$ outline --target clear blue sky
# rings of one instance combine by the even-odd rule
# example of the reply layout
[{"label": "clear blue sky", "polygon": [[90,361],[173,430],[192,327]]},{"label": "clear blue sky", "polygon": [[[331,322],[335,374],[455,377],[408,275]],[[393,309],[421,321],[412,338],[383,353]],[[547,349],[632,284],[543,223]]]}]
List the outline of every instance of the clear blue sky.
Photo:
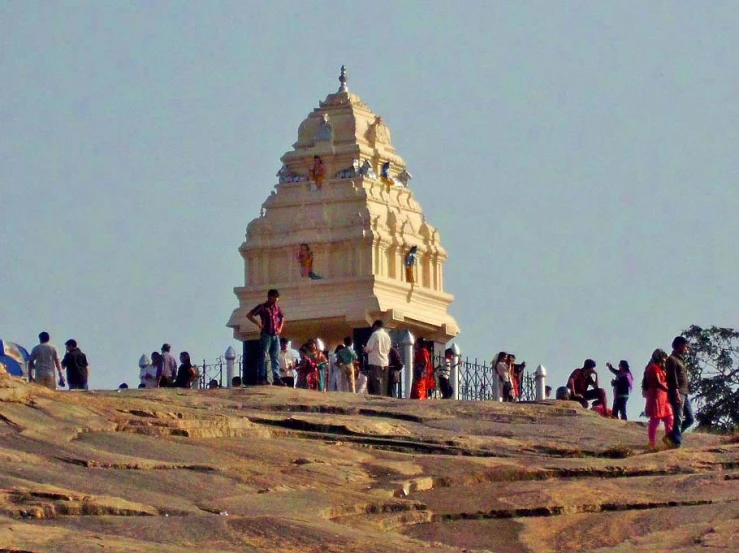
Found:
[{"label": "clear blue sky", "polygon": [[451,310],[464,330],[458,341],[465,353],[486,359],[502,348],[533,364],[545,363],[556,387],[586,356],[595,358],[603,375],[605,361],[627,358],[640,374],[650,352],[691,324],[739,326],[737,280],[739,137],[739,5],[734,2],[377,2],[360,4],[348,2],[13,2],[0,3],[0,250],[2,254],[0,336],[32,347],[40,330],[48,330],[57,346],[75,336],[91,360],[94,388],[136,381],[138,357],[167,341],[199,358],[213,358],[235,343],[225,323],[237,302],[231,288],[243,283],[243,265],[237,250],[248,224],[272,189],[282,154],[292,147],[300,121],[336,87],[340,64],[348,65],[351,88],[391,127],[394,144],[414,175],[412,188],[450,255],[444,285],[456,298]]}]

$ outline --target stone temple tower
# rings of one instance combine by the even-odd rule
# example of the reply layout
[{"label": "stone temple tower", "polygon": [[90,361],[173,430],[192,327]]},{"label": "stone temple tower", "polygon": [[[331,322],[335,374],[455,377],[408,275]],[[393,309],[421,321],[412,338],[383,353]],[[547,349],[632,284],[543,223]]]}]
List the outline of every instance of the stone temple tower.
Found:
[{"label": "stone temple tower", "polygon": [[439,233],[426,219],[414,195],[405,163],[392,146],[390,129],[347,87],[346,70],[342,67],[339,91],[330,95],[298,126],[298,136],[292,150],[283,155],[278,184],[263,204],[261,215],[248,224],[245,240],[238,250],[245,262],[244,285],[234,289],[239,303],[228,323],[237,339],[247,342],[258,337],[258,329],[245,318],[250,309],[266,299],[267,289],[278,288],[286,322],[283,335],[297,345],[310,337],[320,337],[331,348],[345,336],[368,328],[374,319],[383,319],[388,329],[408,329],[415,335],[443,344],[460,333],[455,319],[446,312],[454,297],[443,289],[443,267],[448,255],[441,245]]}]

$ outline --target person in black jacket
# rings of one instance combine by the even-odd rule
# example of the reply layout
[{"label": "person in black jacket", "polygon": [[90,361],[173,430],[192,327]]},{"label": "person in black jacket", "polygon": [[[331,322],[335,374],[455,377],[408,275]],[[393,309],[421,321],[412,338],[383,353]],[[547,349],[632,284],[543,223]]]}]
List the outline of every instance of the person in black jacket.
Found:
[{"label": "person in black jacket", "polygon": [[188,352],[184,351],[180,353],[180,361],[181,363],[178,369],[176,378],[172,387],[183,388],[191,388],[193,383],[197,378],[198,374],[194,365],[192,365],[190,356]]},{"label": "person in black jacket", "polygon": [[674,418],[672,434],[663,438],[663,442],[670,447],[680,447],[683,440],[682,434],[695,422],[689,395],[689,381],[688,370],[685,363],[685,355],[689,349],[689,342],[684,336],[676,336],[672,343],[673,350],[666,362],[665,368],[669,390],[668,395],[673,411]]},{"label": "person in black jacket", "polygon": [[76,389],[83,390],[88,390],[88,362],[86,356],[78,347],[76,340],[70,339],[65,342],[66,352],[61,364],[66,370],[68,386],[70,390]]},{"label": "person in black jacket", "polygon": [[633,384],[633,376],[630,370],[629,363],[625,360],[620,360],[617,370],[609,361],[606,365],[610,372],[614,374],[615,378],[611,382],[614,389],[614,399],[612,411],[612,416],[619,419],[619,414],[622,421],[627,419],[626,407]]}]

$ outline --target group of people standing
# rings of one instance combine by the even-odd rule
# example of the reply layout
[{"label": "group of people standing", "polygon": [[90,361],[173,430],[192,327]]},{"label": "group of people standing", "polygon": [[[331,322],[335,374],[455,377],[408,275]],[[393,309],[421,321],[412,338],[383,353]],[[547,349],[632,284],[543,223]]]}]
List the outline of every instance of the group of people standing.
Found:
[{"label": "group of people standing", "polygon": [[[60,360],[57,348],[50,343],[50,336],[48,332],[44,331],[39,334],[39,343],[31,350],[28,361],[28,376],[29,382],[33,382],[52,390],[56,390],[57,386],[62,387],[68,386],[70,390],[88,390],[89,365],[86,356],[79,348],[75,339],[70,339],[65,342],[66,351],[64,357]],[[62,372],[63,367],[66,371],[66,381]],[[55,373],[55,369],[58,374],[58,383]]]},{"label": "group of people standing", "polygon": [[502,397],[504,402],[510,402],[519,401],[522,396],[522,376],[526,366],[526,362],[516,363],[516,355],[511,353],[500,352],[496,358],[495,365],[495,371],[502,385]]},{"label": "group of people standing", "polygon": [[[648,429],[649,446],[653,449],[657,447],[656,434],[661,422],[666,432],[662,440],[669,448],[677,448],[681,446],[684,432],[695,422],[689,395],[688,371],[685,362],[685,355],[689,349],[689,342],[684,336],[677,336],[672,343],[672,352],[669,356],[663,349],[655,349],[645,368],[641,384],[642,394],[646,401],[644,414],[649,418]],[[613,410],[608,411],[606,403],[606,392],[599,384],[595,361],[587,358],[582,367],[573,371],[564,390],[565,398],[579,401],[586,409],[592,400],[592,408],[602,414],[627,420],[626,407],[633,385],[633,377],[627,360],[621,360],[616,369],[608,362],[607,367],[614,375],[612,382],[614,393]]]},{"label": "group of people standing", "polygon": [[140,381],[139,388],[191,388],[193,383],[199,376],[197,367],[191,363],[191,359],[189,353],[185,351],[181,352],[179,356],[180,366],[171,354],[171,344],[164,343],[159,352],[155,351],[151,353],[151,358],[146,360],[147,362],[140,370]]},{"label": "group of people standing", "polygon": [[[268,292],[266,301],[257,305],[247,314],[247,318],[260,329],[260,355],[258,367],[258,385],[281,385],[321,391],[343,391],[400,398],[399,385],[403,362],[381,320],[376,320],[372,326],[372,332],[367,342],[361,349],[357,349],[351,337],[346,337],[333,351],[323,350],[317,339],[310,339],[300,347],[298,360],[291,352],[286,339],[280,337],[285,321],[284,315],[279,306],[279,291],[271,288]],[[437,378],[443,398],[450,398],[454,394],[449,381],[452,353],[447,349],[444,361],[435,372],[427,342],[420,337],[416,342],[413,366],[413,382],[411,393],[412,399],[427,399],[430,390],[437,387]],[[366,363],[361,363],[358,353],[366,357]],[[268,364],[271,368],[271,376],[267,370]]]}]

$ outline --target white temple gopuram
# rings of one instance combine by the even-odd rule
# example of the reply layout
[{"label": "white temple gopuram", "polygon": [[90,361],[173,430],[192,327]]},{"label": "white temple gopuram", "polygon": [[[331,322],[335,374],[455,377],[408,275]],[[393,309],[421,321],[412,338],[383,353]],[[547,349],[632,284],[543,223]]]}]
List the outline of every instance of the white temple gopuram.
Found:
[{"label": "white temple gopuram", "polygon": [[311,337],[321,337],[330,348],[360,329],[367,329],[375,319],[382,319],[388,329],[406,330],[443,345],[459,333],[459,326],[447,310],[454,297],[444,290],[443,270],[447,257],[436,228],[427,222],[414,194],[407,166],[392,145],[390,129],[347,87],[346,70],[342,67],[339,91],[330,95],[298,126],[298,136],[293,148],[282,156],[278,183],[262,206],[261,215],[248,224],[245,240],[238,250],[245,261],[244,285],[234,289],[239,302],[228,323],[236,338],[244,342],[258,338],[258,329],[245,318],[253,306],[265,301],[268,288],[278,288],[286,322],[283,335],[298,345]]}]

